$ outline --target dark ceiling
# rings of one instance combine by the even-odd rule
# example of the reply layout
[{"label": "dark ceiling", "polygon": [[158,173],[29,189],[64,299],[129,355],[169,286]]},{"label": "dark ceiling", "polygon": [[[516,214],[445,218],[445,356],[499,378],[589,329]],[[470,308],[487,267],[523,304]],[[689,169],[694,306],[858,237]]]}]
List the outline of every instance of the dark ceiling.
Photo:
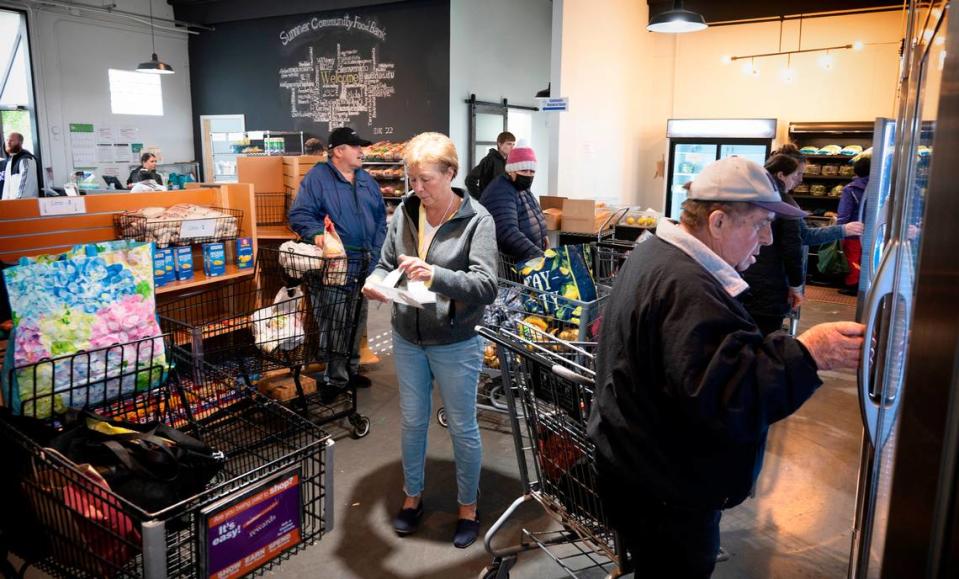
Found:
[{"label": "dark ceiling", "polygon": [[[364,6],[412,0],[184,0],[167,0],[173,6],[176,19],[200,24],[213,25],[218,23],[333,10],[346,10]],[[707,22],[721,22],[824,12],[861,9],[897,7],[903,5],[901,0],[685,0],[685,7],[703,14]],[[673,0],[647,0],[651,15],[673,8]]]},{"label": "dark ceiling", "polygon": [[[898,7],[902,7],[902,0],[727,0],[685,0],[684,8],[701,13],[708,23],[769,18],[793,15],[850,10]],[[673,0],[647,0],[651,16],[673,8]]]},{"label": "dark ceiling", "polygon": [[193,23],[208,25],[227,22],[336,10],[346,10],[364,6],[397,2],[405,0],[221,0],[167,0],[173,8],[176,19]]}]

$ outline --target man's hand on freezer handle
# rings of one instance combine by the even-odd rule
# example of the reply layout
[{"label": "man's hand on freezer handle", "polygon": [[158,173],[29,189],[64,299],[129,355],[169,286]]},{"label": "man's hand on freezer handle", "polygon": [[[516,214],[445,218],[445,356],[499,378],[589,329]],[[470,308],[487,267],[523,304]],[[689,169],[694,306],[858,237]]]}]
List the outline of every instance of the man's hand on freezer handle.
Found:
[{"label": "man's hand on freezer handle", "polygon": [[796,338],[807,348],[817,365],[818,370],[828,370],[857,369],[862,352],[864,331],[865,327],[861,324],[854,322],[835,322],[816,325]]}]

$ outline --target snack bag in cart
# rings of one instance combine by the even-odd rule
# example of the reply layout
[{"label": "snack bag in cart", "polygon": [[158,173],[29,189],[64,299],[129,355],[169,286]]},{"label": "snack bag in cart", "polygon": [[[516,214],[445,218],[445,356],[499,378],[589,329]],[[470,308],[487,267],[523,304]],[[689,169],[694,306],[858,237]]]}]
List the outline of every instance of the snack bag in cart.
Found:
[{"label": "snack bag in cart", "polygon": [[323,256],[326,260],[324,278],[324,284],[330,286],[342,286],[347,284],[348,261],[345,249],[342,241],[336,231],[333,221],[328,216],[324,216],[324,237]]}]

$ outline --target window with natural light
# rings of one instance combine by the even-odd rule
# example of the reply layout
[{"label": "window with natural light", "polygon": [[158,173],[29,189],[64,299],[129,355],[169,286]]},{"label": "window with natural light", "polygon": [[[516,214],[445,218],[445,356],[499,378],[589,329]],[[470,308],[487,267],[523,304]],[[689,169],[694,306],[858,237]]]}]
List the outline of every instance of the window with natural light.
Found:
[{"label": "window with natural light", "polygon": [[111,98],[111,108],[113,114],[162,116],[163,112],[162,92],[160,75],[132,71],[109,69],[109,78]]}]

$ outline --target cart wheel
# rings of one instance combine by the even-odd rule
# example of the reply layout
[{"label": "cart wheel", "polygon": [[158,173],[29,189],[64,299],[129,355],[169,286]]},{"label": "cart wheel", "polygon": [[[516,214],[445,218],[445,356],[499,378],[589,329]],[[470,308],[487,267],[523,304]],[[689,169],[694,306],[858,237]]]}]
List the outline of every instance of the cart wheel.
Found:
[{"label": "cart wheel", "polygon": [[358,439],[365,437],[369,434],[371,427],[371,423],[369,418],[358,414],[350,415],[349,421],[353,427],[352,434],[353,438]]},{"label": "cart wheel", "polygon": [[484,568],[481,572],[479,576],[480,579],[509,579],[509,570],[515,562],[515,557],[504,560],[499,558],[494,558],[490,565]]},{"label": "cart wheel", "polygon": [[442,407],[437,410],[436,417],[438,423],[444,428],[448,428],[448,422],[445,407]]}]

